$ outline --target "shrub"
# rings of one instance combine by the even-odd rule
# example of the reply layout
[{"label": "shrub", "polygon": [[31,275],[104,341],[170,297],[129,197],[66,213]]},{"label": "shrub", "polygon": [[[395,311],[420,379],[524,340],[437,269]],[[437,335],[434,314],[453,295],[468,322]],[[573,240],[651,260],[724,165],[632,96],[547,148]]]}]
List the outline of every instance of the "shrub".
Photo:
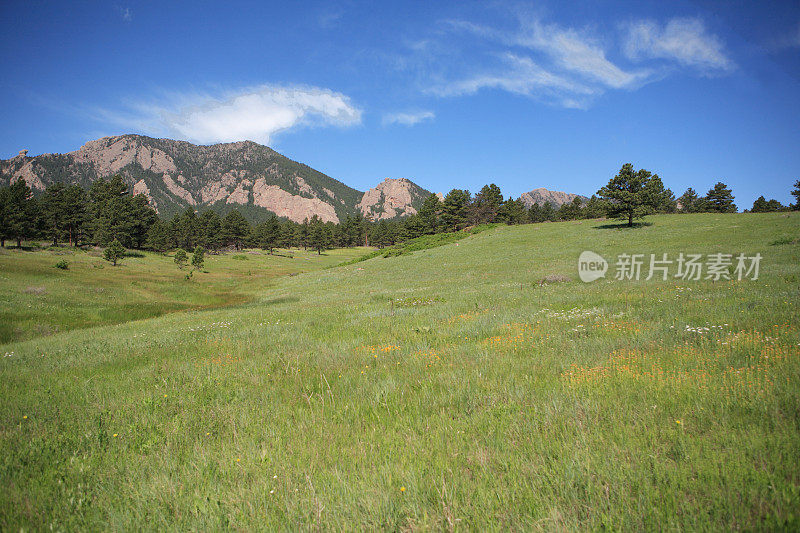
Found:
[{"label": "shrub", "polygon": [[191,262],[192,266],[199,270],[203,268],[205,251],[203,247],[197,246],[194,251]]},{"label": "shrub", "polygon": [[246,255],[240,254],[235,254],[237,255],[233,255],[232,258],[234,260],[238,260],[242,261],[244,260],[248,260],[248,258]]},{"label": "shrub", "polygon": [[63,270],[68,270],[69,266],[69,263],[64,259],[59,260],[54,266],[56,268]]},{"label": "shrub", "polygon": [[174,259],[175,264],[181,269],[187,264],[188,260],[186,252],[182,249],[178,249],[175,254]]},{"label": "shrub", "polygon": [[103,257],[106,261],[112,262],[112,265],[116,266],[117,262],[121,260],[124,255],[126,250],[118,240],[114,239],[110,245],[104,250]]}]

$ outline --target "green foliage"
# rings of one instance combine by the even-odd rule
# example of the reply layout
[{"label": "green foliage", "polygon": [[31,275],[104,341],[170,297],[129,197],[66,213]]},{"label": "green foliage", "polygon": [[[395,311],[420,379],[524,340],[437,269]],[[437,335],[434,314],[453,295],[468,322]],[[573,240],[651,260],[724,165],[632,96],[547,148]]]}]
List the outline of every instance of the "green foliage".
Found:
[{"label": "green foliage", "polygon": [[244,217],[238,210],[233,210],[226,215],[222,222],[221,231],[221,238],[223,245],[232,246],[237,250],[241,249],[251,232],[251,226]]},{"label": "green foliage", "polygon": [[776,200],[772,199],[767,201],[763,195],[754,201],[751,211],[753,213],[760,213],[782,211],[788,209]]},{"label": "green foliage", "polygon": [[173,262],[181,269],[187,265],[188,260],[187,253],[181,247],[175,251]]},{"label": "green foliage", "polygon": [[792,210],[800,210],[800,180],[796,180],[794,184],[794,188],[791,192],[791,195],[795,197],[795,202],[790,206]]},{"label": "green foliage", "polygon": [[55,268],[63,270],[68,270],[69,268],[69,262],[64,259],[60,259],[54,266]]},{"label": "green foliage", "polygon": [[466,226],[468,218],[468,211],[471,200],[471,196],[468,190],[452,189],[445,197],[442,207],[441,220],[442,226],[445,230],[451,232],[462,228]]},{"label": "green foliage", "polygon": [[664,189],[660,179],[653,181],[658,177],[643,169],[635,172],[632,164],[628,163],[623,165],[618,174],[610,180],[608,184],[596,193],[605,202],[607,213],[609,217],[627,219],[629,227],[633,225],[633,219],[641,218],[656,211],[667,203],[667,193]]},{"label": "green foliage", "polygon": [[734,203],[734,197],[731,190],[723,182],[717,182],[713,188],[709,190],[702,203],[703,210],[713,212],[728,213],[737,212],[737,207]]},{"label": "green foliage", "polygon": [[112,263],[115,267],[119,261],[123,258],[126,251],[124,247],[118,239],[114,239],[105,249],[103,253],[103,258],[107,261]]},{"label": "green foliage", "polygon": [[192,266],[196,269],[202,270],[204,263],[204,258],[205,252],[204,247],[198,246],[194,249],[191,261]]}]

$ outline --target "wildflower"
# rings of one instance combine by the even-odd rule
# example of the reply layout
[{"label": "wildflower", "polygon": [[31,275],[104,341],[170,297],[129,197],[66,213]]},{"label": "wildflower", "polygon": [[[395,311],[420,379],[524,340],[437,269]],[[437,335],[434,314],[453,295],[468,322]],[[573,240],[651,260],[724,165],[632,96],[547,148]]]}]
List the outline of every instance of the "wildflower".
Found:
[{"label": "wildflower", "polygon": [[236,461],[237,463],[240,462],[240,458],[236,458]]},{"label": "wildflower", "polygon": [[680,425],[682,424],[681,420],[677,420],[677,419],[675,420],[676,424]]},{"label": "wildflower", "polygon": [[113,435],[114,438],[118,437],[118,435],[119,434],[115,433]]},{"label": "wildflower", "polygon": [[23,415],[23,419],[27,419],[29,417],[27,415]]},{"label": "wildflower", "polygon": [[406,490],[407,489],[403,486],[401,486],[400,490],[401,492],[405,492]]},{"label": "wildflower", "polygon": [[279,476],[275,475],[274,474],[273,479],[277,479],[277,477]]}]

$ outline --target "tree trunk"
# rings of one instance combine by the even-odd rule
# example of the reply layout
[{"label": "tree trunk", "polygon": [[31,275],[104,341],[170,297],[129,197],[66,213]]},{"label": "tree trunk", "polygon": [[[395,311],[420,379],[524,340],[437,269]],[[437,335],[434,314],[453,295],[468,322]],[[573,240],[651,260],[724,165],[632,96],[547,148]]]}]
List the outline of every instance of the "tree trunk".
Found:
[{"label": "tree trunk", "polygon": [[21,244],[22,240],[19,236],[17,239],[17,247],[20,248],[21,248]]},{"label": "tree trunk", "polygon": [[628,226],[631,227],[632,227],[633,223],[633,213],[629,213],[628,222]]}]

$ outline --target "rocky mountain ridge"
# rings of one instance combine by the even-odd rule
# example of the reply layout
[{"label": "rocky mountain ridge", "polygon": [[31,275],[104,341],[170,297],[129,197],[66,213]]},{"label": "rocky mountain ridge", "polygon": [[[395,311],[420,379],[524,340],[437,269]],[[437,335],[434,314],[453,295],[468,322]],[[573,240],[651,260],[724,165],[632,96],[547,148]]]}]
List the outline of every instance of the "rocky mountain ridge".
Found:
[{"label": "rocky mountain ridge", "polygon": [[[291,160],[268,147],[249,141],[197,146],[188,142],[129,134],[102,138],[88,142],[72,153],[31,156],[24,149],[15,157],[0,161],[0,186],[23,178],[36,193],[42,191],[50,184],[59,182],[87,187],[94,181],[119,174],[132,188],[134,194],[143,194],[162,216],[170,216],[187,208],[211,208],[224,213],[236,207],[251,219],[263,218],[268,212],[298,222],[315,215],[325,222],[339,222],[348,216],[359,214],[374,221],[414,215],[431,193],[406,178],[395,179],[389,178],[363,193],[304,164]],[[556,207],[573,199],[576,195],[539,188],[521,196],[526,206],[549,201]]]}]

